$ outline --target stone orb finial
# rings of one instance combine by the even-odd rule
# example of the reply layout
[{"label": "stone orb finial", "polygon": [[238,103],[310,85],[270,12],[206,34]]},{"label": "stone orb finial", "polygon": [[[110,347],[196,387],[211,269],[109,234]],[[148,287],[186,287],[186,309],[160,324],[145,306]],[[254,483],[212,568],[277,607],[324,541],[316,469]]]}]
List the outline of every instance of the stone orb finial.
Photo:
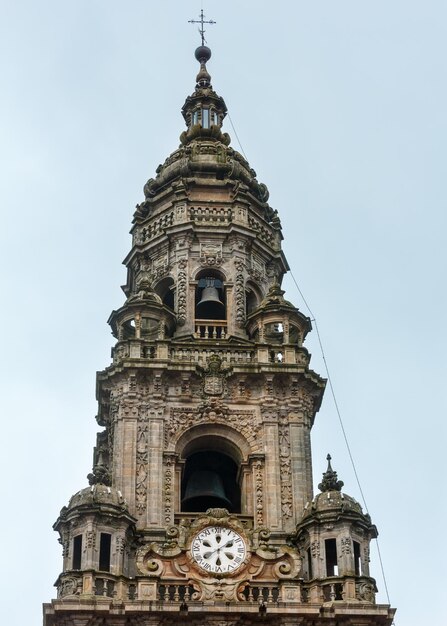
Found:
[{"label": "stone orb finial", "polygon": [[206,63],[211,57],[211,51],[209,47],[205,46],[199,46],[195,51],[195,58],[201,63]]}]

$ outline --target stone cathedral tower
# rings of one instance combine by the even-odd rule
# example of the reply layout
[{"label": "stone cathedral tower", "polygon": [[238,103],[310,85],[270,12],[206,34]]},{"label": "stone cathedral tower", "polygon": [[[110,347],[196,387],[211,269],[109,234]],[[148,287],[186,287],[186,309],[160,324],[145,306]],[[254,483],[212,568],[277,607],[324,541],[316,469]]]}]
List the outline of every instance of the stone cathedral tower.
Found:
[{"label": "stone cathedral tower", "polygon": [[144,186],[145,200],[136,208],[132,229],[132,249],[124,261],[127,267],[126,300],[108,319],[116,342],[111,365],[97,375],[98,423],[102,429],[97,438],[89,486],[75,493],[54,524],[63,548],[63,566],[57,582],[57,599],[44,606],[44,626],[150,626],[184,624],[214,626],[238,626],[267,623],[283,626],[354,626],[391,625],[393,609],[375,603],[376,584],[369,571],[369,543],[378,531],[356,501],[341,491],[343,485],[329,463],[317,496],[313,495],[310,432],[326,382],[309,368],[310,356],[303,343],[311,327],[310,319],[284,298],[281,281],[288,268],[281,246],[282,234],[278,213],[269,206],[267,189],[221,129],[227,111],[224,100],[213,91],[206,65],[212,53],[203,45],[195,51],[200,68],[194,93],[186,99],[182,111],[186,126],[179,145]]}]

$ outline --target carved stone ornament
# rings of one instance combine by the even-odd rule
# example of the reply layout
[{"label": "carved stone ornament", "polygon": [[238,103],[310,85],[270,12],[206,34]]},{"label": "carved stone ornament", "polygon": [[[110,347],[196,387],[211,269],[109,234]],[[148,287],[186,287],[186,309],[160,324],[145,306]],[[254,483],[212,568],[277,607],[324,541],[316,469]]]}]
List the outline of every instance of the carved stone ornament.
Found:
[{"label": "carved stone ornament", "polygon": [[316,540],[312,542],[310,546],[311,554],[312,558],[319,558],[320,556],[320,542],[317,540]]},{"label": "carved stone ornament", "polygon": [[202,243],[200,246],[200,260],[202,264],[212,267],[213,266],[220,265],[222,262],[222,244]]},{"label": "carved stone ornament", "polygon": [[217,354],[213,354],[208,358],[206,369],[199,366],[196,367],[197,371],[203,378],[203,393],[206,395],[222,395],[226,391],[225,378],[231,373],[231,368],[222,368],[222,359]]},{"label": "carved stone ornament", "polygon": [[239,327],[244,327],[245,323],[245,287],[244,268],[245,266],[242,260],[236,260],[235,263],[236,274],[235,275],[235,293],[236,315],[236,322]]},{"label": "carved stone ornament", "polygon": [[[296,581],[301,572],[301,560],[296,549],[285,545],[275,546],[268,543],[269,529],[258,529],[252,533],[248,533],[240,520],[225,509],[215,508],[200,515],[190,523],[183,519],[180,525],[168,528],[166,540],[159,543],[153,542],[140,547],[137,552],[136,563],[139,572],[148,578],[157,578],[162,585],[164,579],[177,580],[176,584],[187,585],[194,589],[192,596],[195,601],[246,601],[250,594],[250,585],[258,588],[267,582]],[[195,539],[204,531],[213,527],[228,529],[240,535],[246,546],[247,556],[244,565],[233,572],[212,573],[200,567],[193,557],[192,548]],[[262,533],[263,540],[259,541]]]},{"label": "carved stone ornament", "polygon": [[348,537],[342,537],[341,540],[341,550],[342,554],[347,555],[351,554],[352,550],[352,542],[350,538]]},{"label": "carved stone ornament", "polygon": [[72,576],[61,578],[57,588],[58,592],[58,598],[62,598],[69,595],[80,595],[82,588],[82,578],[79,578]]},{"label": "carved stone ornament", "polygon": [[281,507],[283,518],[290,518],[292,515],[292,478],[291,463],[290,440],[289,420],[287,414],[280,414],[279,419],[279,444],[281,488]]},{"label": "carved stone ornament", "polygon": [[142,515],[145,513],[147,506],[147,481],[148,471],[147,467],[148,461],[148,425],[144,422],[139,422],[138,426],[137,435],[136,466],[136,509],[138,515]]},{"label": "carved stone ornament", "polygon": [[194,426],[205,423],[209,423],[222,424],[235,430],[244,436],[251,448],[252,452],[259,452],[263,444],[262,439],[259,435],[261,427],[256,418],[254,411],[231,410],[216,398],[210,398],[210,400],[195,408],[172,408],[169,415],[167,426],[165,430],[165,444],[166,448],[177,439],[184,432]]},{"label": "carved stone ornament", "polygon": [[186,272],[187,264],[187,259],[180,259],[178,262],[177,287],[177,322],[180,326],[185,324],[187,317],[187,270]]},{"label": "carved stone ornament", "polygon": [[375,589],[372,583],[366,582],[356,583],[356,598],[361,601],[373,603],[375,602]]},{"label": "carved stone ornament", "polygon": [[166,524],[172,524],[173,518],[174,483],[174,478],[176,455],[167,453],[164,453],[164,516]]}]

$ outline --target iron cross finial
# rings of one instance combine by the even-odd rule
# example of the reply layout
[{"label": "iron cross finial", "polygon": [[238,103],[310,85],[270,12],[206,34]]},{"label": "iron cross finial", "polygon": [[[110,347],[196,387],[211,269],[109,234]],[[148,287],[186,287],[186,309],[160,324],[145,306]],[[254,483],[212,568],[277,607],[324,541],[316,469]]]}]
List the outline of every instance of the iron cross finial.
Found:
[{"label": "iron cross finial", "polygon": [[210,20],[206,21],[204,18],[204,14],[203,9],[201,9],[200,20],[189,20],[188,23],[196,24],[200,24],[199,32],[201,36],[202,42],[202,46],[206,45],[205,44],[205,36],[204,24],[216,24],[216,22],[212,20]]}]

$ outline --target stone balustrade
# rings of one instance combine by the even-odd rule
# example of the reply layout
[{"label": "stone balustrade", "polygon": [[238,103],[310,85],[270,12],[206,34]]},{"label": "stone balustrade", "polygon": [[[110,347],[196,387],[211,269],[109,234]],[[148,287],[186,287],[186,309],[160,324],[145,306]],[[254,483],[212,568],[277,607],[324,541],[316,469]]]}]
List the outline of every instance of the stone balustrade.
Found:
[{"label": "stone balustrade", "polygon": [[194,337],[197,339],[203,339],[207,340],[212,339],[225,339],[227,336],[227,322],[219,320],[207,320],[195,319],[195,332]]},{"label": "stone balustrade", "polygon": [[[72,571],[62,574],[57,583],[59,599],[74,597],[93,597],[111,598],[125,602],[132,601],[150,600],[159,605],[166,604],[176,605],[185,602],[190,606],[202,604],[198,592],[193,585],[176,580],[139,579],[137,580],[102,572],[88,571]],[[238,592],[238,602],[244,602],[248,605],[257,604],[275,605],[279,607],[291,604],[321,605],[321,603],[352,603],[375,604],[375,581],[368,577],[356,577],[344,576],[306,581],[302,579],[267,582],[248,581]],[[148,586],[151,588],[150,598],[145,591]],[[233,601],[226,603],[230,606],[238,603]]]},{"label": "stone balustrade", "polygon": [[[227,335],[227,327],[226,322],[209,320],[196,320],[195,338],[201,341],[193,347],[188,345],[183,346],[178,344],[171,346],[169,340],[149,342],[135,339],[120,341],[113,350],[113,362],[118,363],[129,358],[136,359],[171,361],[190,363],[205,364],[211,355],[218,354],[224,363],[231,365],[256,363],[263,364],[297,364],[306,367],[309,362],[309,355],[305,349],[294,345],[277,346],[273,349],[266,344],[260,344],[254,349],[245,349],[220,346],[207,347],[205,341],[225,339]],[[204,345],[200,347],[202,341]]]}]

